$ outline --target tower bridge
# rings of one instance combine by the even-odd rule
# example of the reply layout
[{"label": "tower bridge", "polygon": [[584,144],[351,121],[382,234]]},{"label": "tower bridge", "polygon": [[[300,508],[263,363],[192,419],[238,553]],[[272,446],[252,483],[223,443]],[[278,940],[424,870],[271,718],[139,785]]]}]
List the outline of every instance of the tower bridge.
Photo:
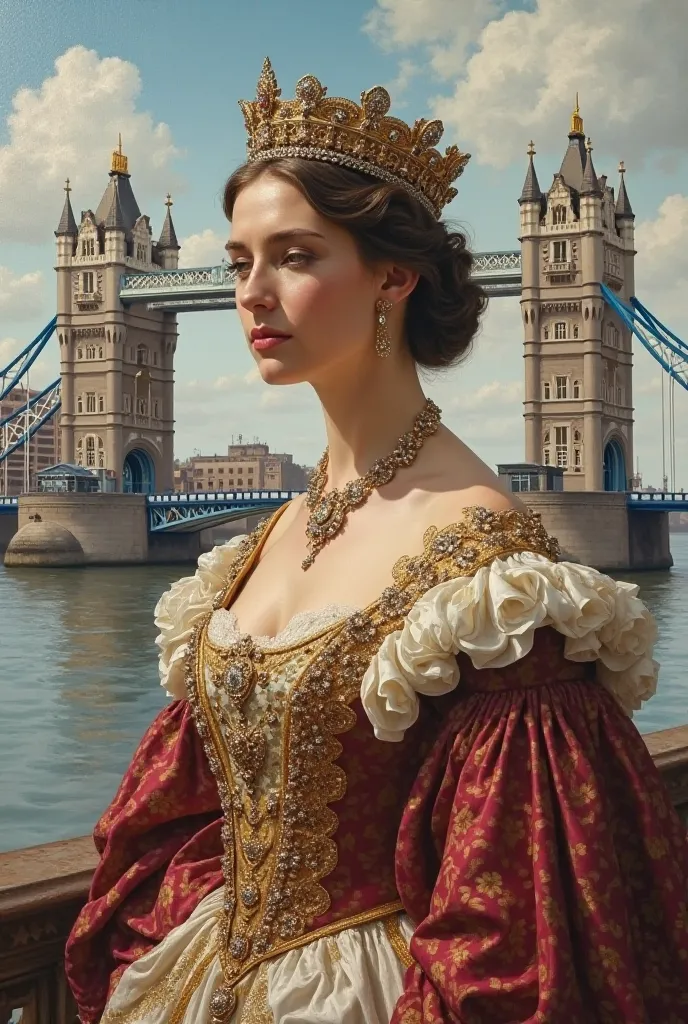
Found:
[{"label": "tower bridge", "polygon": [[[564,472],[565,490],[627,491],[633,464],[632,346],[634,336],[661,365],[670,389],[676,384],[688,391],[688,346],[660,322],[634,295],[634,218],[621,165],[617,192],[594,168],[591,145],[576,106],[562,163],[546,192],[539,185],[531,142],[525,179],[520,198],[520,249],[475,254],[473,273],[490,297],[520,296],[524,338],[525,374],[524,412],[526,461],[556,465]],[[0,374],[0,401],[27,383],[30,367],[56,335],[60,354],[60,377],[0,421],[0,464],[31,443],[31,439],[59,410],[61,461],[113,472],[118,490],[147,493],[171,491],[173,484],[174,364],[180,312],[235,309],[234,279],[227,262],[213,267],[181,268],[169,194],[162,229],[155,242],[149,216],[139,211],[121,142],[112,157],[109,181],[95,210],[83,210],[78,225],[72,208],[69,181],[56,234],[57,316]]]}]

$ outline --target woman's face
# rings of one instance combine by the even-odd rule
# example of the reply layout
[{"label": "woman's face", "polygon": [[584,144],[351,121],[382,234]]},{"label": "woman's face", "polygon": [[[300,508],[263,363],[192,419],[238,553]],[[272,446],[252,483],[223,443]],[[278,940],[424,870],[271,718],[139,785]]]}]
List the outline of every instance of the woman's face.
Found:
[{"label": "woman's face", "polygon": [[267,171],[239,192],[234,206],[228,251],[236,272],[236,303],[244,331],[264,381],[283,385],[306,381],[314,384],[331,378],[346,363],[360,365],[366,357],[374,360],[375,306],[387,273],[383,268],[373,269],[363,264],[351,234],[319,215],[296,187]]}]

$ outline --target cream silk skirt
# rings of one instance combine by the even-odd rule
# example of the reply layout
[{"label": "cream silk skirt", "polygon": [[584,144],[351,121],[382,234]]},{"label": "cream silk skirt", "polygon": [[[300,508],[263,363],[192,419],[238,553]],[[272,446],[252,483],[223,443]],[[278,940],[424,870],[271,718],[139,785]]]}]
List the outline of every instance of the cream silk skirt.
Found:
[{"label": "cream silk skirt", "polygon": [[[231,1024],[388,1024],[402,991],[405,968],[395,947],[394,932],[406,947],[412,932],[411,922],[402,914],[390,919],[378,920],[319,939],[256,967],[236,988],[238,1002]],[[184,924],[174,929],[160,945],[125,970],[101,1020],[101,1024],[208,1024],[210,1000],[222,977],[217,955],[204,970],[201,964],[215,944],[223,894],[221,889],[208,895]],[[180,1012],[180,998],[190,978],[200,970],[200,978],[187,1006]]]}]

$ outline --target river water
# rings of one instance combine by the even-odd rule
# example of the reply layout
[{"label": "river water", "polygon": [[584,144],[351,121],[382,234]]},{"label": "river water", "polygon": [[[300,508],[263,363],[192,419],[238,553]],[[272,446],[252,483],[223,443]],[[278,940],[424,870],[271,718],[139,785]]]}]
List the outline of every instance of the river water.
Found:
[{"label": "river water", "polygon": [[[167,699],[158,683],[153,608],[161,592],[177,577],[193,570],[178,566],[35,570],[11,570],[0,568],[0,705],[2,712],[0,738],[0,851],[88,833],[113,794],[142,732]],[[672,550],[676,565],[670,573],[642,574],[635,578],[659,623],[660,637],[656,655],[662,664],[658,693],[635,719],[642,733],[688,722],[688,534],[672,535]]]}]

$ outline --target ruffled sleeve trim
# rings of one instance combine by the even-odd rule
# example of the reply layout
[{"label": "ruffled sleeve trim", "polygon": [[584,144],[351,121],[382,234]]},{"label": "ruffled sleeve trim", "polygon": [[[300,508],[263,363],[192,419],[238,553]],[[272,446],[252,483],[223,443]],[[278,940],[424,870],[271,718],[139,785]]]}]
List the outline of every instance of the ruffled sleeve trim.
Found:
[{"label": "ruffled sleeve trim", "polygon": [[210,611],[217,596],[223,590],[230,570],[240,553],[241,546],[247,535],[240,535],[200,556],[195,574],[178,580],[161,597],[155,609],[155,623],[160,631],[155,641],[159,649],[159,668],[161,684],[169,696],[176,699],[186,696],[184,672],[184,658],[187,652],[187,644],[200,620]]},{"label": "ruffled sleeve trim", "polygon": [[553,562],[539,554],[523,552],[494,560],[471,576],[456,577],[430,588],[412,607],[400,629],[387,635],[370,664],[361,683],[361,701],[379,740],[400,741],[419,715],[419,695],[439,696],[456,688],[461,678],[456,655],[467,654],[476,668],[504,668],[524,658],[532,648],[536,628],[550,626],[566,638],[564,656],[574,662],[596,662],[597,679],[610,691],[629,715],[655,693],[659,666],[651,657],[657,631],[654,619],[638,596],[639,587],[626,582],[616,581],[591,568],[567,562]]}]

